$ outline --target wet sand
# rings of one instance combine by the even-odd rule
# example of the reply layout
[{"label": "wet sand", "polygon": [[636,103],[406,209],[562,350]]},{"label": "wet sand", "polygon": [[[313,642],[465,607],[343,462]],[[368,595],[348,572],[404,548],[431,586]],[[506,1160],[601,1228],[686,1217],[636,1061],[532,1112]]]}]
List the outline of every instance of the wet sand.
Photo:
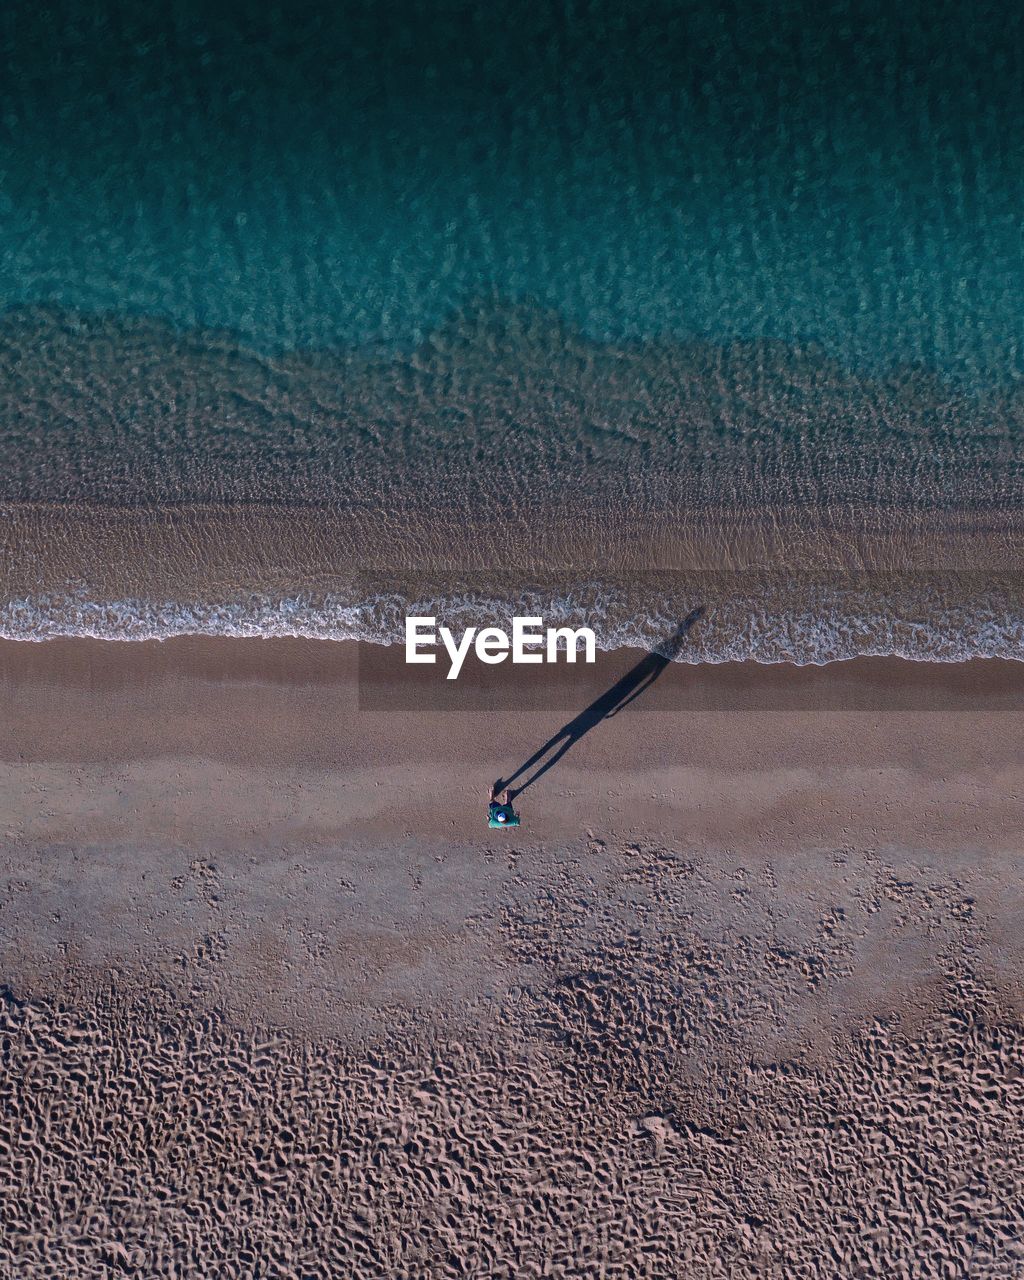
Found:
[{"label": "wet sand", "polygon": [[[457,683],[443,680],[445,666],[407,668],[400,649],[295,640],[259,641],[191,638],[135,645],[79,640],[34,644],[0,643],[1,748],[6,778],[5,813],[10,837],[27,844],[111,843],[134,848],[146,842],[265,849],[294,841],[322,848],[344,839],[487,841],[481,822],[489,782],[507,776],[642,658],[636,650],[600,655],[597,665],[484,668],[472,662]],[[1024,665],[994,660],[949,665],[859,660],[820,667],[671,664],[629,709],[593,728],[521,800],[526,823],[516,838],[544,843],[577,838],[588,828],[608,839],[640,836],[751,854],[803,850],[843,839],[877,848],[1014,850],[1021,818],[1019,786],[1024,773]],[[40,805],[35,786],[46,786],[50,801]]]},{"label": "wet sand", "polygon": [[820,668],[671,666],[627,709],[594,727],[518,799],[524,825],[514,833],[487,830],[484,795],[643,656],[605,654],[595,669],[496,669],[448,688],[433,671],[403,672],[396,652],[317,642],[191,639],[131,645],[84,641],[0,645],[0,1032],[3,1042],[0,1199],[15,1225],[0,1244],[0,1275],[289,1275],[1008,1276],[1021,1264],[1024,857],[1024,665],[994,661],[945,666],[866,660]]}]

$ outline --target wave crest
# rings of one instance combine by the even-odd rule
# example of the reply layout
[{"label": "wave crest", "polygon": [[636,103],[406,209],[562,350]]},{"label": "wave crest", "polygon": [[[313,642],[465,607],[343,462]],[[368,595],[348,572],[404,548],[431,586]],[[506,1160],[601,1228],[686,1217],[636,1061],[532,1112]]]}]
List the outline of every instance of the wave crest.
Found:
[{"label": "wave crest", "polygon": [[257,593],[186,601],[152,598],[102,599],[85,588],[23,596],[0,603],[0,637],[34,642],[61,637],[86,637],[114,641],[162,640],[185,635],[267,638],[292,637],[389,645],[403,642],[406,616],[431,615],[454,631],[486,625],[510,626],[513,616],[539,617],[549,626],[591,626],[601,649],[656,648],[696,606],[704,611],[676,660],[691,663],[739,662],[818,664],[865,656],[896,656],[915,661],[950,662],[982,657],[1024,660],[1024,580],[1008,574],[1001,577],[926,574],[816,579],[794,576],[693,574],[636,581],[592,580],[569,585],[454,582],[422,584],[359,579],[340,592]]}]

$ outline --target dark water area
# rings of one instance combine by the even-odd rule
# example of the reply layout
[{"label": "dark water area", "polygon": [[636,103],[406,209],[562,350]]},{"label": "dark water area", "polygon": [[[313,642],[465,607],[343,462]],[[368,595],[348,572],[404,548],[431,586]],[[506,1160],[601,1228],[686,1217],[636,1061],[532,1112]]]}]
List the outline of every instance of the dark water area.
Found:
[{"label": "dark water area", "polygon": [[184,329],[225,328],[267,349],[376,342],[415,345],[480,295],[533,300],[594,337],[816,340],[846,364],[924,362],[965,377],[1001,381],[1022,371],[1021,121],[1024,116],[1024,13],[1000,3],[639,3],[526,4],[428,3],[264,6],[182,4],[6,5],[2,17],[2,300],[161,317]]},{"label": "dark water area", "polygon": [[[439,565],[498,571],[498,586],[460,579],[433,603],[457,611],[539,599],[566,618],[609,617],[605,641],[645,643],[692,596],[691,585],[653,592],[657,571],[748,568],[892,571],[888,585],[773,583],[773,616],[792,617],[769,645],[744,644],[735,628],[705,655],[807,661],[878,651],[921,657],[1017,654],[1015,588],[943,585],[940,628],[908,641],[933,595],[901,594],[899,573],[920,568],[1015,572],[1024,481],[1024,146],[1024,14],[997,4],[635,4],[432,4],[7,6],[0,16],[0,634],[164,635],[190,630],[389,638],[397,604],[423,591],[366,590],[366,565],[426,575]],[[301,533],[265,511],[305,512]],[[725,589],[731,628],[747,597]],[[192,512],[165,528],[164,511]]]}]

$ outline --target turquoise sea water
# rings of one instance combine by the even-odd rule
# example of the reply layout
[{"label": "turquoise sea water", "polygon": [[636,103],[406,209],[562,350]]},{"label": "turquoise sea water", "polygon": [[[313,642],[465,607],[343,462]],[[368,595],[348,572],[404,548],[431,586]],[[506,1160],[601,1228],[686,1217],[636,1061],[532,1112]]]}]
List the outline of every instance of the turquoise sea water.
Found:
[{"label": "turquoise sea water", "polygon": [[5,154],[0,201],[0,287],[5,305],[46,302],[77,311],[158,316],[183,329],[227,328],[259,348],[419,342],[478,295],[533,299],[593,337],[817,340],[842,361],[883,365],[916,359],[965,376],[1001,379],[1022,373],[1024,13],[1003,3],[676,3],[484,4],[469,2],[265,6],[179,3],[4,6],[1,127]]},{"label": "turquoise sea water", "polygon": [[[342,577],[383,556],[411,508],[432,510],[457,546],[461,518],[527,528],[560,521],[559,547],[578,511],[635,531],[637,562],[658,569],[660,552],[643,557],[645,528],[683,515],[783,511],[797,526],[839,513],[856,535],[859,512],[937,512],[957,524],[999,517],[1003,554],[1024,498],[1024,12],[998,3],[572,4],[409,3],[390,5],[10,4],[0,16],[0,502],[51,505],[54,525],[84,508],[263,504],[320,510],[326,523],[375,512],[380,531],[334,568]],[[287,628],[296,600],[332,600],[326,611],[372,604],[330,594],[298,558],[272,574],[239,556],[212,584],[204,563],[180,565],[172,595],[147,600],[141,565],[102,585],[90,564],[26,541],[16,520],[6,538],[6,634],[80,629],[82,600],[114,635],[153,608],[216,630],[244,596],[253,631]],[[582,584],[576,561],[602,561],[600,541],[549,570]],[[510,599],[522,589],[503,551]]]}]

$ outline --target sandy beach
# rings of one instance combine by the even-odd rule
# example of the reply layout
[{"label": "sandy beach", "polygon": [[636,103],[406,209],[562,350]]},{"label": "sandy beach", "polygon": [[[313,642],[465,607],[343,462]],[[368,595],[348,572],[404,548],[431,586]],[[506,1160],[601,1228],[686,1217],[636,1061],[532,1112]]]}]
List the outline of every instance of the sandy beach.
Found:
[{"label": "sandy beach", "polygon": [[[444,681],[444,666],[408,668],[401,649],[295,640],[184,639],[136,644],[75,640],[38,644],[0,643],[0,680],[8,836],[27,847],[81,843],[143,848],[147,842],[261,850],[297,843],[320,848],[347,840],[488,842],[481,825],[489,782],[508,775],[644,656],[635,650],[601,655],[594,666],[468,668],[459,682]],[[946,665],[878,659],[816,667],[672,664],[627,712],[596,725],[521,801],[526,819],[516,841],[573,840],[589,829],[609,841],[638,837],[752,856],[845,842],[879,849],[982,850],[1001,856],[1017,848],[1023,738],[1024,666],[996,660]],[[53,789],[41,806],[38,787]]]},{"label": "sandy beach", "polygon": [[820,668],[671,665],[629,708],[592,728],[517,801],[524,825],[512,833],[487,830],[486,794],[643,657],[635,650],[603,655],[595,668],[496,668],[449,689],[435,672],[402,668],[400,652],[324,642],[191,639],[129,645],[84,641],[0,645],[1,978],[3,993],[5,1195],[18,1195],[19,1219],[0,1247],[3,1276],[141,1274],[178,1259],[188,1275],[453,1275],[844,1276],[880,1274],[1002,1276],[1021,1254],[1000,1188],[1018,1176],[1024,885],[1024,667],[994,660],[951,665],[866,660]]}]

